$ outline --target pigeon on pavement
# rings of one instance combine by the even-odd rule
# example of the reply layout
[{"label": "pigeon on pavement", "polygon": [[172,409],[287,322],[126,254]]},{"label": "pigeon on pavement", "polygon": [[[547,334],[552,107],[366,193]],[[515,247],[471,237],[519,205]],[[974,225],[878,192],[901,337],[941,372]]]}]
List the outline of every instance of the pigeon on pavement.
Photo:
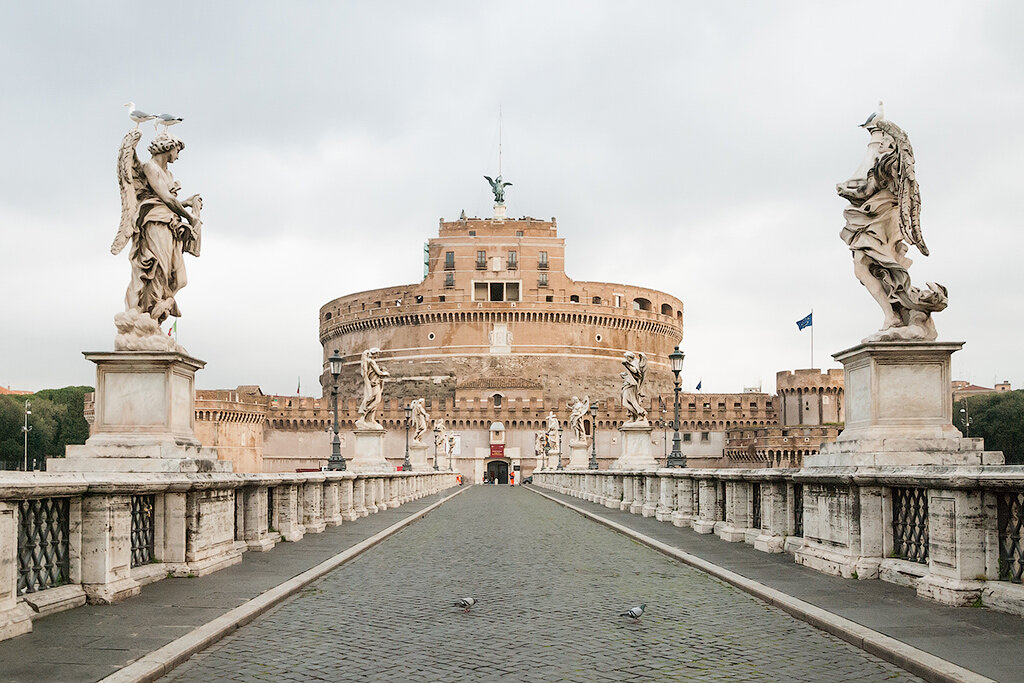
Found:
[{"label": "pigeon on pavement", "polygon": [[464,613],[468,613],[473,606],[477,603],[477,599],[470,597],[466,598],[462,598],[453,604],[454,607],[458,607],[462,608]]},{"label": "pigeon on pavement", "polygon": [[626,616],[631,617],[634,621],[638,621],[643,614],[646,608],[646,603],[644,603],[633,607],[626,612],[620,614],[620,616]]}]

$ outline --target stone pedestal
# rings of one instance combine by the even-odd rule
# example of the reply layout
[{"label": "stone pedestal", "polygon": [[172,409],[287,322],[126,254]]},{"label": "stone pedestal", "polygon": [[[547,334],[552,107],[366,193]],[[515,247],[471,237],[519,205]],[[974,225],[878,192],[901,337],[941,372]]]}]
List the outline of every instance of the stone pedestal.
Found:
[{"label": "stone pedestal", "polygon": [[354,430],[354,455],[348,463],[348,468],[356,472],[378,472],[393,471],[394,467],[387,462],[384,455],[384,446],[385,432],[381,430]]},{"label": "stone pedestal", "polygon": [[216,449],[203,447],[195,436],[194,375],[206,363],[183,354],[174,352],[121,351],[85,353],[85,357],[97,364],[95,403],[95,417],[90,436],[84,445],[66,446],[66,458],[48,458],[47,470],[53,472],[86,471],[123,472],[231,472],[231,462],[217,460]]},{"label": "stone pedestal", "polygon": [[498,221],[505,221],[507,216],[506,211],[506,207],[504,203],[495,203],[493,207],[494,209],[494,215],[493,220]]},{"label": "stone pedestal", "polygon": [[589,451],[587,441],[581,441],[569,440],[569,458],[568,469],[587,469],[589,464]]},{"label": "stone pedestal", "polygon": [[423,473],[433,468],[428,461],[428,445],[414,442],[410,444],[410,457],[411,471]]},{"label": "stone pedestal", "polygon": [[649,423],[643,423],[626,423],[619,429],[621,436],[622,449],[620,457],[613,463],[611,469],[628,470],[652,470],[658,468],[653,453],[653,445],[651,441],[652,428]]},{"label": "stone pedestal", "polygon": [[855,466],[968,465],[1003,464],[1002,454],[995,452],[985,452],[982,439],[966,439],[952,424],[951,371],[951,354],[963,347],[963,342],[900,341],[864,343],[833,355],[845,367],[845,428],[835,443],[824,445],[818,455],[805,457],[804,467]]}]

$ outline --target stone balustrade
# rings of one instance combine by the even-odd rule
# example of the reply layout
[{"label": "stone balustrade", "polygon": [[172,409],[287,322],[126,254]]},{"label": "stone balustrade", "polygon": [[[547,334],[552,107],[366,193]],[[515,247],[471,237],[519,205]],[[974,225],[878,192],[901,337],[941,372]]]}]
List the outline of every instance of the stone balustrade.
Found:
[{"label": "stone balustrade", "polygon": [[240,562],[244,551],[269,551],[280,541],[300,541],[304,536],[456,486],[456,472],[406,472],[372,473],[332,472],[270,474],[195,473],[4,473],[0,478],[0,640],[30,631],[32,620],[86,603],[109,603],[138,594],[142,586],[169,576],[201,576]]},{"label": "stone balustrade", "polygon": [[761,552],[791,552],[796,562],[829,574],[856,579],[880,579],[915,588],[918,594],[951,605],[980,605],[1024,616],[1024,539],[1024,468],[1009,466],[894,466],[785,469],[662,469],[647,471],[539,471],[532,476],[536,486],[708,534],[713,533],[725,541],[748,543]]}]

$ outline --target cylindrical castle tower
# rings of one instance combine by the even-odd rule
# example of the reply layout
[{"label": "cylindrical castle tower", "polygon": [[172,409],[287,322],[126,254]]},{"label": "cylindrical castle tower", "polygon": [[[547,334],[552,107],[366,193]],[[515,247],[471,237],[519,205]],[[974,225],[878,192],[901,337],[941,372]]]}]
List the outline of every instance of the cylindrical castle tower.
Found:
[{"label": "cylindrical castle tower", "polygon": [[[321,307],[319,330],[325,360],[337,348],[346,362],[339,386],[342,397],[360,395],[359,356],[365,348],[380,347],[379,361],[391,373],[385,394],[392,397],[452,398],[463,384],[483,390],[513,387],[524,381],[540,386],[543,396],[558,399],[578,394],[603,399],[619,396],[624,351],[643,351],[649,356],[648,395],[671,393],[673,379],[667,356],[682,339],[682,301],[663,292],[631,285],[572,281],[564,271],[564,239],[557,237],[556,222],[526,218],[508,220],[464,218],[451,222],[440,220],[439,237],[429,240],[425,255],[426,275],[421,283],[366,291],[334,299]],[[325,374],[324,387],[331,383]]]}]

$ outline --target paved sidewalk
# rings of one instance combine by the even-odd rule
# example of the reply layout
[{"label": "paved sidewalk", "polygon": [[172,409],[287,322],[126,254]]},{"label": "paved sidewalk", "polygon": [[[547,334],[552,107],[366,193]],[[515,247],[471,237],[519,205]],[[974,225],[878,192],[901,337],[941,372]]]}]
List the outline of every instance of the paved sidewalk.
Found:
[{"label": "paved sidewalk", "polygon": [[[663,681],[667,680],[850,681],[917,680],[913,676],[742,592],[522,488],[479,485],[472,488],[196,656],[168,675],[171,681],[254,680],[403,681]],[[644,600],[649,610],[638,624],[618,615],[623,610]],[[453,599],[465,595],[481,600],[468,615],[451,606]]]},{"label": "paved sidewalk", "polygon": [[982,608],[955,608],[917,597],[914,590],[877,580],[859,581],[832,577],[794,563],[791,555],[762,553],[743,543],[728,543],[711,534],[701,535],[688,528],[676,528],[671,523],[622,512],[546,489],[537,490],[748,578],[795,597],[953,663],[999,681],[1024,681],[1024,619]]},{"label": "paved sidewalk", "polygon": [[143,587],[140,595],[113,605],[98,606],[88,605],[44,618],[34,623],[34,632],[0,643],[0,681],[96,681],[251,599],[453,493],[456,489],[450,489],[337,527],[332,527],[319,534],[308,534],[297,543],[280,543],[269,552],[245,552],[241,563],[205,577],[166,579]]}]

